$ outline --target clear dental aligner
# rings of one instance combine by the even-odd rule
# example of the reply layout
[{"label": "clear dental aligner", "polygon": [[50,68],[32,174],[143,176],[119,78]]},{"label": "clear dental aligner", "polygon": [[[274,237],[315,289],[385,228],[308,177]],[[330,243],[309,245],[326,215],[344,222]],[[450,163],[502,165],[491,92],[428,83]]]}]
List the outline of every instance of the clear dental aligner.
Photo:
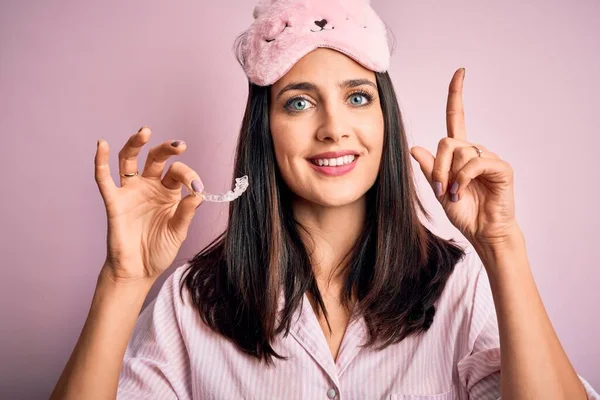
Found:
[{"label": "clear dental aligner", "polygon": [[248,176],[247,175],[235,179],[236,182],[233,191],[229,190],[229,191],[223,194],[213,194],[203,191],[197,194],[202,196],[205,201],[212,202],[228,202],[234,200],[240,196],[244,193],[248,186]]}]

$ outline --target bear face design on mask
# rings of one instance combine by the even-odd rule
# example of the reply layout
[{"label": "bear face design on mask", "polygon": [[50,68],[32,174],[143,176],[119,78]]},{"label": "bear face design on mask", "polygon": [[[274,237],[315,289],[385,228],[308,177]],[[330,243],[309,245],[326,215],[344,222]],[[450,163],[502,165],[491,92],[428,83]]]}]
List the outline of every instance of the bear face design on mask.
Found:
[{"label": "bear face design on mask", "polygon": [[239,37],[236,46],[236,53],[250,80],[259,85],[268,85],[273,83],[287,72],[301,58],[309,52],[319,47],[328,47],[339,51],[351,57],[367,68],[376,71],[386,71],[389,65],[390,52],[387,41],[385,26],[371,7],[368,0],[264,0],[257,5],[254,10],[255,21],[247,31]]}]

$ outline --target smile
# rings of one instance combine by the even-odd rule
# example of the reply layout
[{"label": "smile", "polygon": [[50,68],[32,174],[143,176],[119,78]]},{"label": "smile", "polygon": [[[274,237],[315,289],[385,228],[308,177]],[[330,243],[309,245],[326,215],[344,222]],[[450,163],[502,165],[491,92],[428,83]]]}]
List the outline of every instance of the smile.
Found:
[{"label": "smile", "polygon": [[314,159],[309,160],[311,167],[322,174],[329,176],[338,176],[343,175],[351,171],[355,168],[357,162],[358,156],[354,155],[346,155],[336,158]]},{"label": "smile", "polygon": [[341,157],[325,159],[317,159],[309,160],[314,164],[320,166],[333,166],[331,167],[346,165],[352,163],[355,159],[355,155],[346,155]]}]

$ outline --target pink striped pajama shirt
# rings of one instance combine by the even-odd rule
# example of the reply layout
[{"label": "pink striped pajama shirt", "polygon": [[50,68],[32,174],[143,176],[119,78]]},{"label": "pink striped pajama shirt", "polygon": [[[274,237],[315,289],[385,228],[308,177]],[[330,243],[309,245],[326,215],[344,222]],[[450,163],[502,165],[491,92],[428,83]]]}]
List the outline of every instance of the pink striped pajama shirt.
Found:
[{"label": "pink striped pajama shirt", "polygon": [[[288,356],[288,360],[275,360],[275,367],[269,367],[242,353],[229,341],[208,329],[192,307],[187,289],[183,291],[185,303],[181,301],[178,288],[185,264],[177,268],[166,280],[158,295],[140,315],[126,350],[119,380],[118,399],[214,399],[218,400],[241,399],[312,399],[359,400],[374,399],[409,400],[500,399],[500,365],[499,335],[495,310],[487,274],[476,252],[469,245],[466,257],[457,264],[437,304],[434,322],[426,333],[418,337],[410,337],[381,351],[359,347],[366,337],[365,320],[359,319],[348,326],[342,341],[337,360],[333,359],[323,332],[305,295],[302,311],[297,310],[289,336],[277,338],[273,348],[280,354]],[[590,399],[600,399],[592,387],[581,377]]]}]

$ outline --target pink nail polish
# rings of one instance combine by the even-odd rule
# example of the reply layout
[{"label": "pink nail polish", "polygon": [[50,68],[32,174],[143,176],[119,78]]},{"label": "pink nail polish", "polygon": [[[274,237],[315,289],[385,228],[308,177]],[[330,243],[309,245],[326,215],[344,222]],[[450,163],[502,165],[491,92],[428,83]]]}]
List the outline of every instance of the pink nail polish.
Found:
[{"label": "pink nail polish", "polygon": [[459,187],[459,183],[458,182],[454,182],[450,190],[451,195],[452,194],[456,194],[457,192]]},{"label": "pink nail polish", "polygon": [[192,189],[196,192],[201,192],[204,188],[202,182],[201,182],[198,180],[193,180],[191,183],[191,185]]},{"label": "pink nail polish", "polygon": [[434,192],[436,196],[436,197],[440,197],[442,194],[442,184],[443,183],[436,181],[434,183]]}]

